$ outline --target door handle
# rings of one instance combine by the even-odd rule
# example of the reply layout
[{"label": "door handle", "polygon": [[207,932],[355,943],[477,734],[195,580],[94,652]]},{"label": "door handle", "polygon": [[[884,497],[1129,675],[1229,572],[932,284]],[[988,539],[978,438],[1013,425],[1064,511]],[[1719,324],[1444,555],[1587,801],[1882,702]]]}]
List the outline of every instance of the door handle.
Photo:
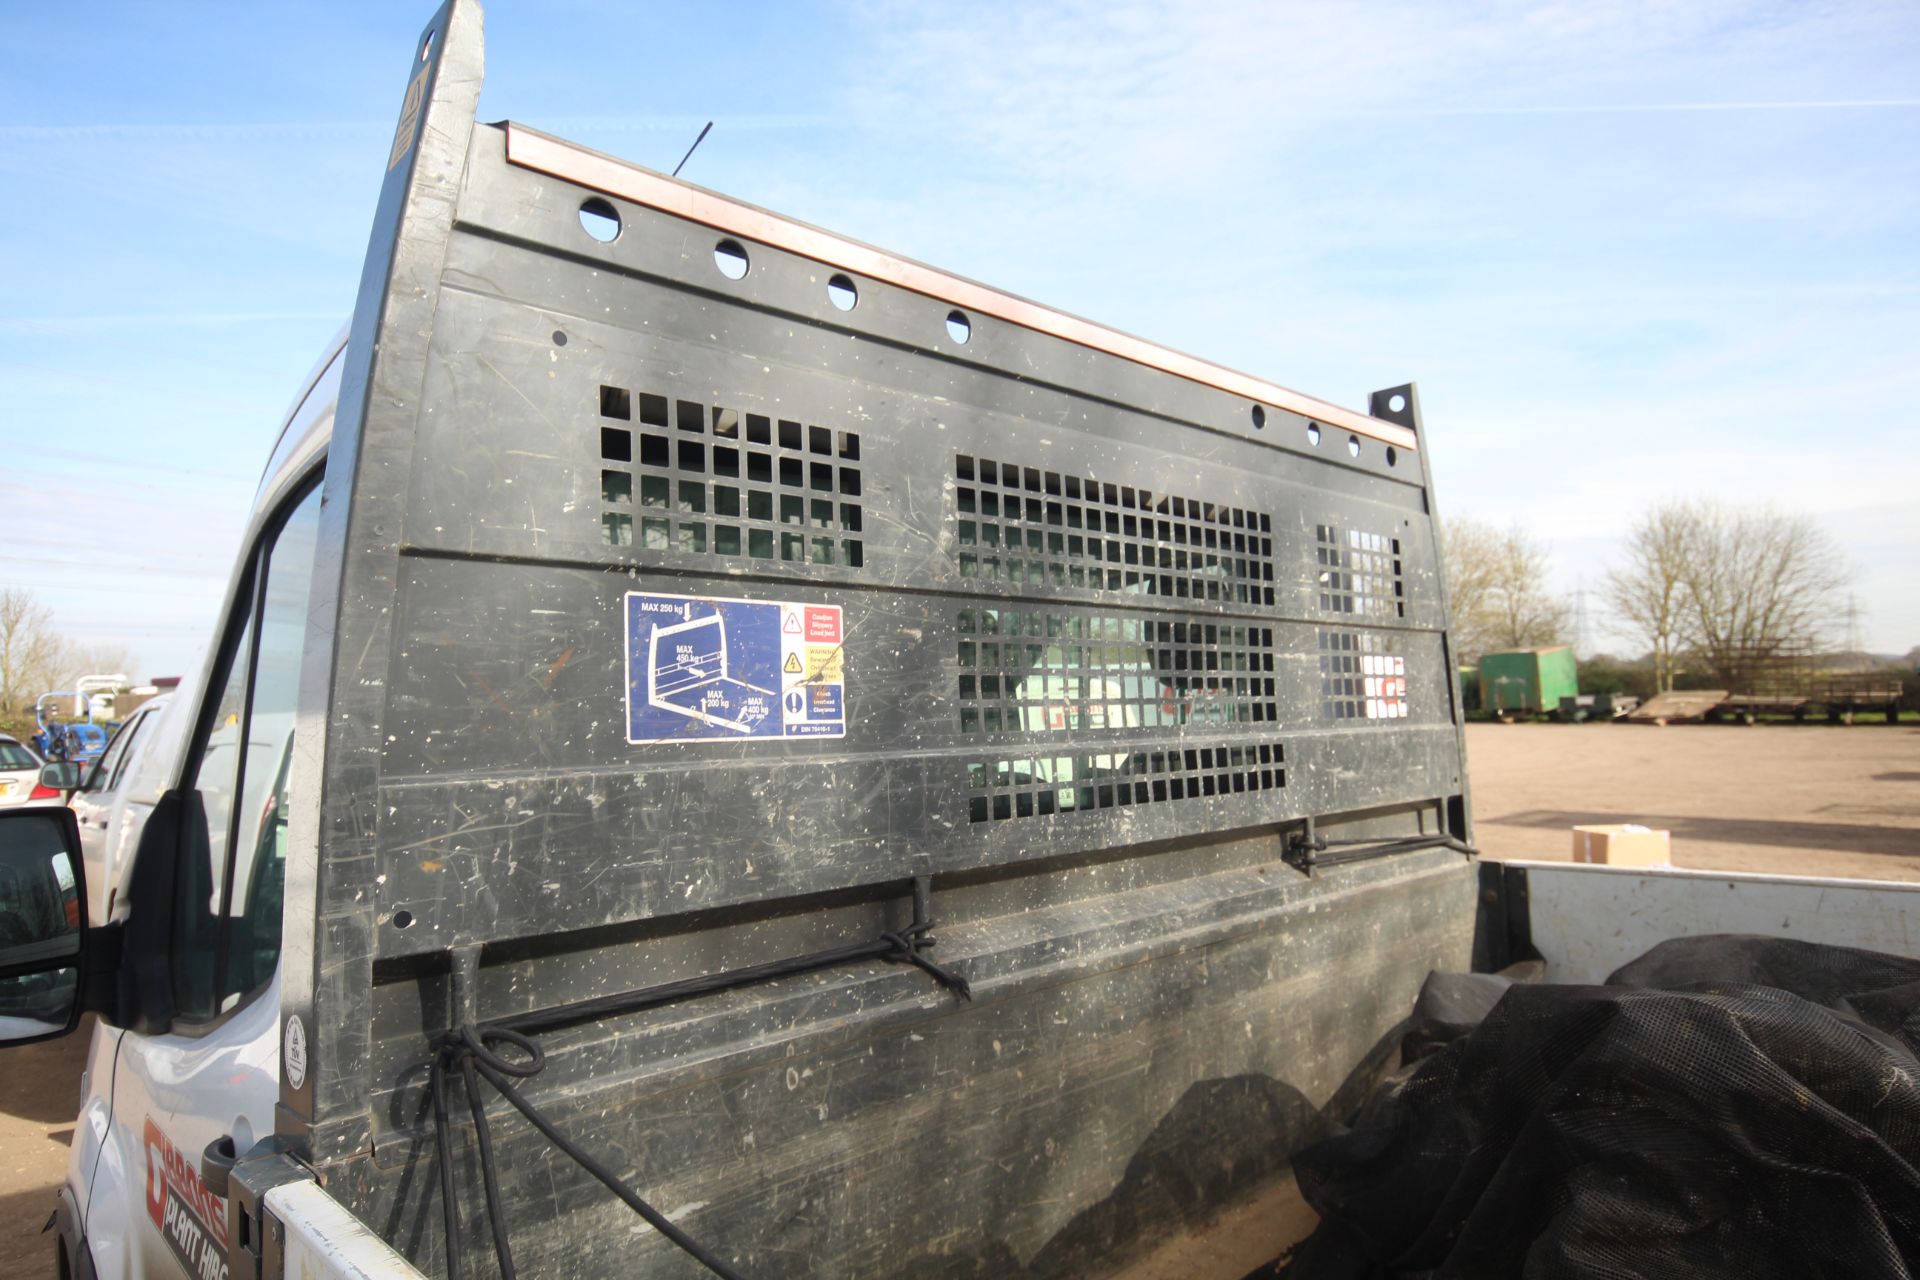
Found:
[{"label": "door handle", "polygon": [[237,1157],[234,1141],[231,1135],[223,1135],[209,1143],[203,1153],[201,1168],[201,1179],[207,1190],[212,1194],[223,1199],[229,1196],[230,1174]]}]

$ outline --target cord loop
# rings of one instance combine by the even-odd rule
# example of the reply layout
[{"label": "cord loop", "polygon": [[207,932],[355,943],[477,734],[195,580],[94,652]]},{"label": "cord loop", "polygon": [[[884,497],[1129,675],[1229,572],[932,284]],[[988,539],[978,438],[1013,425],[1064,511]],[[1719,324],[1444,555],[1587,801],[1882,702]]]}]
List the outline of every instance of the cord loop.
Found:
[{"label": "cord loop", "polygon": [[[457,1074],[463,1086],[473,1123],[489,1225],[502,1280],[517,1280],[501,1201],[493,1144],[480,1085],[482,1078],[540,1132],[665,1237],[724,1280],[743,1280],[736,1271],[641,1198],[622,1178],[568,1138],[518,1091],[514,1082],[536,1076],[546,1064],[545,1051],[532,1034],[863,959],[912,964],[969,1002],[971,987],[962,975],[934,963],[923,953],[935,945],[929,913],[930,879],[915,880],[915,920],[904,929],[883,932],[873,941],[525,1013],[481,1024],[463,1023],[439,1037],[429,1076],[443,1213],[448,1279],[463,1280],[457,1188],[455,1183],[448,1081]],[[501,1049],[515,1050],[525,1058],[507,1057]]]}]

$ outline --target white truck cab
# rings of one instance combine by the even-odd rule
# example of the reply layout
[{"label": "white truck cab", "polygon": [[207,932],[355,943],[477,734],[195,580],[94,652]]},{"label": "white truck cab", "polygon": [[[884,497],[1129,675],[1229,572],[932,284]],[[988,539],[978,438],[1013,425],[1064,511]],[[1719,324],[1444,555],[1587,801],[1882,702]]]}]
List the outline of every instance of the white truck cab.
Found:
[{"label": "white truck cab", "polygon": [[209,1190],[204,1174],[209,1152],[246,1151],[272,1130],[279,1085],[278,971],[288,810],[287,790],[324,464],[338,396],[344,330],[324,353],[282,426],[258,491],[216,639],[196,676],[135,714],[72,799],[84,857],[91,920],[125,923],[131,904],[119,893],[126,860],[163,795],[197,791],[206,808],[178,868],[182,923],[173,949],[171,981],[182,1012],[165,1034],[149,1035],[97,1020],[60,1211],[62,1275],[165,1278],[227,1275],[228,1227],[224,1188]]}]

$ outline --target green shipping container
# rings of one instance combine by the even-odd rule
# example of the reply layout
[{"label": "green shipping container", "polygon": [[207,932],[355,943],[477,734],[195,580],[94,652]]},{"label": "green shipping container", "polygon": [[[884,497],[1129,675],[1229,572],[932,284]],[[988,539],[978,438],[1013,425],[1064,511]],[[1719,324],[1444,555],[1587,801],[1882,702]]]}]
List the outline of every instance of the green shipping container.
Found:
[{"label": "green shipping container", "polygon": [[1557,646],[1548,648],[1486,654],[1481,657],[1479,665],[1480,699],[1483,708],[1496,712],[1538,713],[1558,709],[1562,697],[1578,695],[1576,660],[1570,646]]},{"label": "green shipping container", "polygon": [[1461,708],[1467,712],[1474,712],[1481,709],[1479,677],[1478,667],[1464,665],[1456,668],[1456,691]]}]

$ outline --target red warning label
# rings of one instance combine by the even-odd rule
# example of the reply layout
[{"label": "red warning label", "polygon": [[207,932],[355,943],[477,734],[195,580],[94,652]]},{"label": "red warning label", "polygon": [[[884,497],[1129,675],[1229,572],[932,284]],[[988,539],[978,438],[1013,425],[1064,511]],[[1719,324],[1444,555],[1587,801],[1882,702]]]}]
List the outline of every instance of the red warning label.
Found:
[{"label": "red warning label", "polygon": [[838,608],[816,608],[810,607],[805,610],[805,640],[815,643],[839,643],[841,639],[841,614]]}]

